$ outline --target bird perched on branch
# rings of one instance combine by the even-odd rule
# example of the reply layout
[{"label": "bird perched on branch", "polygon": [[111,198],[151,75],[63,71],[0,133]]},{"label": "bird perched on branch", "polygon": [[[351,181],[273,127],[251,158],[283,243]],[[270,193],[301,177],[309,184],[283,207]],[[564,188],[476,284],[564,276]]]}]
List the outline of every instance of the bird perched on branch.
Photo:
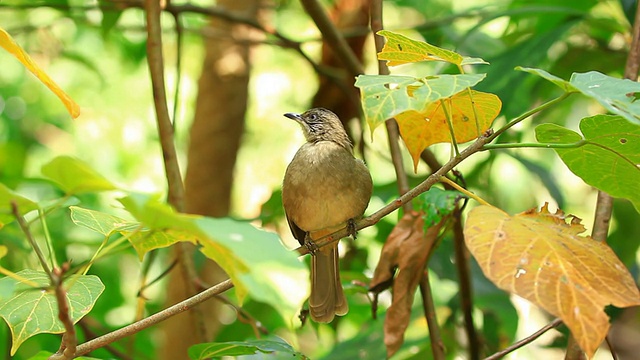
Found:
[{"label": "bird perched on branch", "polygon": [[298,241],[312,250],[311,269],[311,294],[309,299],[310,315],[313,320],[319,322],[331,322],[335,315],[345,315],[348,311],[348,304],[344,295],[339,274],[338,241],[315,250],[313,241],[343,228],[362,216],[369,202],[372,192],[372,179],[364,162],[353,157],[353,147],[339,118],[332,112],[323,108],[315,108],[300,114],[287,113],[285,116],[298,122],[302,127],[306,140],[287,167],[283,183],[282,192],[283,205],[291,232]]}]

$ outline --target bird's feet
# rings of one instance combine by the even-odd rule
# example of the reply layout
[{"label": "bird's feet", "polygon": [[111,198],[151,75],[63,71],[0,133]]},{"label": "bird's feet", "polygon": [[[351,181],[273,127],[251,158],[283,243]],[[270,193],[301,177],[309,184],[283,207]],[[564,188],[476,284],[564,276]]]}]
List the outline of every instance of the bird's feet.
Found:
[{"label": "bird's feet", "polygon": [[304,243],[303,245],[305,246],[311,255],[315,255],[316,253],[319,249],[317,245],[313,241],[307,233],[307,236],[305,236]]},{"label": "bird's feet", "polygon": [[349,219],[347,222],[347,230],[349,235],[355,240],[357,239],[357,232],[356,223],[354,219]]}]

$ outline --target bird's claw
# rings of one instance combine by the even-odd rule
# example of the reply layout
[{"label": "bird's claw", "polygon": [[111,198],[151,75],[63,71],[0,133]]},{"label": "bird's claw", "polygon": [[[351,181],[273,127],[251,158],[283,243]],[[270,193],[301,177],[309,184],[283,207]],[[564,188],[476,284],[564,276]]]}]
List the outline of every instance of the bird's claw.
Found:
[{"label": "bird's claw", "polygon": [[311,255],[315,255],[316,253],[319,249],[318,247],[312,239],[311,241],[311,238],[307,236],[304,241],[304,245],[307,249]]},{"label": "bird's claw", "polygon": [[347,230],[349,235],[355,240],[357,239],[357,232],[356,223],[354,219],[349,219],[347,222]]}]

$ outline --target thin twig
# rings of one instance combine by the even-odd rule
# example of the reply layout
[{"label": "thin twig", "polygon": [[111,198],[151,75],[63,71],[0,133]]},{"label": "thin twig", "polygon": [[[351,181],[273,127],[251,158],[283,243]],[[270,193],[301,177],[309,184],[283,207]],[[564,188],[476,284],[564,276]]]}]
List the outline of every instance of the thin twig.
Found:
[{"label": "thin twig", "polygon": [[[174,140],[174,129],[169,114],[164,78],[164,65],[162,51],[161,26],[160,21],[161,9],[158,0],[145,0],[148,38],[147,43],[147,57],[151,78],[158,130],[165,168],[168,187],[168,202],[179,212],[184,211],[184,187],[178,161]],[[183,277],[188,295],[196,294],[193,280],[197,277],[188,243],[183,242],[176,245],[176,253],[180,261]],[[206,341],[206,327],[204,321],[204,317],[199,309],[195,308],[191,314],[193,322],[197,327],[198,341],[202,342]]]},{"label": "thin twig", "polygon": [[423,302],[423,308],[429,331],[429,337],[431,345],[433,358],[435,360],[441,360],[446,358],[444,352],[444,344],[441,337],[438,325],[436,313],[429,279],[428,270],[424,271],[424,272],[420,282],[420,291]]},{"label": "thin twig", "polygon": [[484,360],[494,360],[499,359],[520,348],[532,342],[549,330],[558,326],[563,323],[561,319],[556,319],[551,322],[542,328],[531,335],[496,353],[490,356],[485,358]]},{"label": "thin twig", "polygon": [[480,358],[480,343],[473,319],[473,298],[472,283],[470,271],[470,256],[464,241],[464,235],[462,223],[462,211],[460,207],[457,207],[454,213],[453,220],[453,227],[454,251],[455,261],[460,287],[460,296],[459,294],[464,321],[464,326],[467,336],[469,344],[469,359],[476,360]]},{"label": "thin twig", "polygon": [[19,211],[18,205],[15,201],[11,201],[12,212],[18,223],[22,231],[25,235],[31,246],[36,254],[41,265],[43,269],[49,278],[50,281],[53,285],[54,277],[49,266],[46,261],[45,257],[32,234],[26,221],[24,217]]},{"label": "thin twig", "polygon": [[[133,360],[133,353],[129,354],[125,354],[125,353],[117,349],[111,345],[104,345],[102,348],[113,355],[116,358],[120,360]],[[78,322],[78,323],[86,339],[93,339],[97,337],[93,330],[91,328],[87,320],[87,316]]]},{"label": "thin twig", "polygon": [[356,76],[364,73],[363,68],[357,57],[349,46],[345,39],[331,20],[322,5],[316,0],[301,0],[301,3],[307,12],[311,17],[322,34],[324,39],[352,75]]},{"label": "thin twig", "polygon": [[195,306],[233,287],[231,280],[226,280],[185,300],[144,319],[82,344],[78,346],[75,356],[79,356],[83,355],[135,333],[147,328],[178,314],[191,309]]}]

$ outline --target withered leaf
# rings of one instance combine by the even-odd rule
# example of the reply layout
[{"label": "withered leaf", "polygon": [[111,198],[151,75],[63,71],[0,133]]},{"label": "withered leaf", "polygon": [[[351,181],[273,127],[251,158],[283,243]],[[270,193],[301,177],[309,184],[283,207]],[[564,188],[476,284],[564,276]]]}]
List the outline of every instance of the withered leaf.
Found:
[{"label": "withered leaf", "polygon": [[[588,236],[579,236],[585,229],[576,217],[566,216],[560,209],[554,214],[549,212],[546,203],[539,212],[534,209],[512,216],[492,206],[478,206],[470,212],[464,231],[466,244],[487,277],[502,289],[518,295],[534,303],[563,320],[587,355],[592,356],[607,334],[609,323],[604,307],[611,304],[621,308],[640,304],[640,293],[628,270],[605,243],[596,241]],[[566,221],[568,217],[572,218],[570,224]]]},{"label": "withered leaf", "polygon": [[[431,227],[425,232],[423,226],[423,213],[413,211],[404,215],[392,231],[383,247],[379,263],[376,268],[370,286],[371,291],[378,294],[393,284],[392,291],[392,304],[388,309],[385,321],[384,339],[389,358],[396,353],[404,341],[404,335],[409,323],[414,294],[425,269],[426,262],[435,242],[443,221]],[[398,274],[394,280],[394,273]]]}]

